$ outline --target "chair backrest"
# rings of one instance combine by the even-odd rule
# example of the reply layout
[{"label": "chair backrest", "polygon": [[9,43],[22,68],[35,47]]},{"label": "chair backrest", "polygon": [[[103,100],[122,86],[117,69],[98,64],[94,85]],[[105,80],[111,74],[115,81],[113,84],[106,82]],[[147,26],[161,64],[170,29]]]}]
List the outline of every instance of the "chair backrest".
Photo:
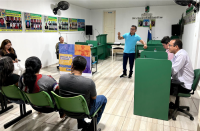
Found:
[{"label": "chair backrest", "polygon": [[8,86],[2,86],[2,93],[8,98],[16,100],[21,100],[26,101],[26,99],[21,90],[15,85],[12,85]]},{"label": "chair backrest", "polygon": [[194,69],[194,78],[192,86],[193,91],[195,91],[197,87],[200,80],[200,69],[196,69],[195,71]]},{"label": "chair backrest", "polygon": [[80,95],[72,97],[63,97],[59,96],[52,91],[50,92],[52,93],[56,103],[58,109],[61,109],[68,112],[75,113],[82,113],[88,115],[90,115],[86,100],[85,99],[82,95]]},{"label": "chair backrest", "polygon": [[168,56],[166,52],[162,51],[156,51],[158,52],[150,51],[142,51],[140,57],[141,58],[147,58],[160,59],[168,59]]},{"label": "chair backrest", "polygon": [[30,104],[35,106],[42,107],[48,106],[52,108],[54,108],[54,105],[52,100],[50,96],[47,92],[43,91],[36,93],[27,93],[23,92],[26,97],[26,98]]}]

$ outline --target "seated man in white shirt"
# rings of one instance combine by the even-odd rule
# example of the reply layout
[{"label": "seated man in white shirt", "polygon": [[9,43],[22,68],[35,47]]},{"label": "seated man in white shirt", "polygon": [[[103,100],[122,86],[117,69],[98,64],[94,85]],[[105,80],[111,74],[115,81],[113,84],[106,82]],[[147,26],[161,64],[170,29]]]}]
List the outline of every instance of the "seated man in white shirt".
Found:
[{"label": "seated man in white shirt", "polygon": [[174,84],[171,84],[170,95],[174,95],[175,96],[179,93],[187,93],[191,92],[192,88],[192,86],[194,78],[194,72],[191,61],[189,57],[187,52],[186,51],[182,49],[182,45],[183,45],[181,40],[177,39],[173,40],[171,40],[169,44],[169,51],[170,53],[174,53],[174,56],[172,60],[172,81],[174,80],[179,81],[185,83],[178,87]]}]

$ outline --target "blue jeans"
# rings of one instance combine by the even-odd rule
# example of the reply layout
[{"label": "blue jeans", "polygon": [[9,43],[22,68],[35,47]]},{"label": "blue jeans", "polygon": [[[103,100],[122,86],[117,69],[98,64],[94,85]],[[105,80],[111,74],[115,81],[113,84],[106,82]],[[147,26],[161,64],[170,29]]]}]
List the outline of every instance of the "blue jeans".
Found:
[{"label": "blue jeans", "polygon": [[91,101],[90,104],[90,115],[93,115],[101,105],[101,108],[97,114],[98,114],[97,120],[97,124],[98,124],[100,120],[104,110],[107,102],[107,98],[103,95],[98,95],[96,99]]},{"label": "blue jeans", "polygon": [[129,58],[130,72],[131,74],[133,70],[134,61],[135,57],[135,53],[124,53],[123,56],[123,72],[125,75],[127,70],[126,68],[127,62]]},{"label": "blue jeans", "polygon": [[[91,100],[90,103],[90,107],[89,105],[90,109],[89,108],[90,112],[90,115],[93,115],[97,110],[101,105],[101,108],[97,114],[98,114],[97,120],[97,124],[98,124],[100,120],[104,110],[107,102],[107,98],[103,95],[98,95],[96,99],[95,100]],[[77,119],[78,125],[78,129],[85,127],[84,126],[84,120],[82,119]]]}]

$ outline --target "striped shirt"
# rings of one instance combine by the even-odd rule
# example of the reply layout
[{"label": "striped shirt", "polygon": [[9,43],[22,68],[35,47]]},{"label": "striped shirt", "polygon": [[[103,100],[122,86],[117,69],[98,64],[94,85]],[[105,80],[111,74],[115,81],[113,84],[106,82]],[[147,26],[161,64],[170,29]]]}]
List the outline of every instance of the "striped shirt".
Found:
[{"label": "striped shirt", "polygon": [[179,80],[180,82],[184,82],[184,83],[183,87],[189,90],[191,90],[191,88],[193,83],[194,77],[194,72],[190,58],[189,59],[188,53],[184,50],[182,49],[180,50],[175,54],[173,59],[171,60],[172,62],[172,78],[175,80]]}]

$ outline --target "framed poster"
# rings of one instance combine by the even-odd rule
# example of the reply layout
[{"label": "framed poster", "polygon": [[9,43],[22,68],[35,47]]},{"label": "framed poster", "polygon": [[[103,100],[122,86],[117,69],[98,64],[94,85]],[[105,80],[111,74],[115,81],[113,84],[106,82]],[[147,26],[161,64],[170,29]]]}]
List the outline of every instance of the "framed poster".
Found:
[{"label": "framed poster", "polygon": [[138,27],[143,27],[143,20],[138,20]]},{"label": "framed poster", "polygon": [[150,23],[150,20],[148,19],[144,19],[143,22],[143,27],[149,27]]},{"label": "framed poster", "polygon": [[157,20],[153,19],[151,21],[151,26],[154,27],[155,27],[156,21]]},{"label": "framed poster", "polygon": [[10,10],[0,9],[0,31],[22,31],[22,24],[21,17],[21,13],[20,11],[16,11]]},{"label": "framed poster", "polygon": [[25,23],[25,32],[42,32],[42,15],[30,13],[24,13]]},{"label": "framed poster", "polygon": [[69,18],[69,27],[70,31],[78,31],[77,24],[77,19]]},{"label": "framed poster", "polygon": [[71,73],[71,66],[73,59],[77,56],[83,56],[87,61],[86,69],[84,70],[82,75],[85,76],[92,76],[91,65],[91,51],[90,46],[86,45],[82,45],[68,44],[59,44],[59,62],[60,74]]},{"label": "framed poster", "polygon": [[68,18],[60,17],[59,16],[58,21],[59,30],[60,32],[64,31],[68,31]]},{"label": "framed poster", "polygon": [[57,17],[45,16],[44,17],[44,31],[47,32],[57,32]]},{"label": "framed poster", "polygon": [[85,19],[79,19],[77,20],[78,22],[78,31],[85,31]]}]

